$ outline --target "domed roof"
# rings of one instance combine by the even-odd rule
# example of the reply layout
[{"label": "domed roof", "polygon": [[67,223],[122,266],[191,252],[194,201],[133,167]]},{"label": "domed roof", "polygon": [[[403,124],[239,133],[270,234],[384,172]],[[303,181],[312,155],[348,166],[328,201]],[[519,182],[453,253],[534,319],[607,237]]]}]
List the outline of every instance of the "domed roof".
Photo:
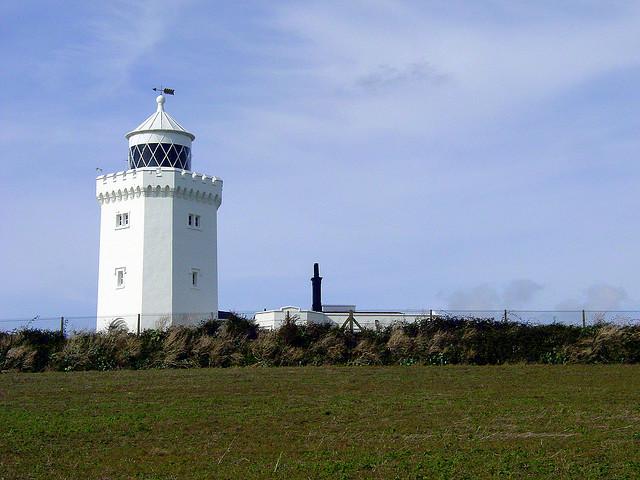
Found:
[{"label": "domed roof", "polygon": [[194,140],[196,136],[189,132],[172,117],[171,115],[164,111],[165,96],[159,95],[156,99],[158,109],[136,128],[124,136],[128,139],[134,135],[145,133],[160,132],[169,132],[186,135],[192,140]]},{"label": "domed roof", "polygon": [[165,96],[159,95],[156,100],[157,104],[157,111],[149,117],[134,130],[126,134],[129,145],[128,163],[130,169],[153,167],[159,167],[178,168],[184,170],[191,170],[191,145],[196,136],[187,131],[170,115],[164,111]]}]

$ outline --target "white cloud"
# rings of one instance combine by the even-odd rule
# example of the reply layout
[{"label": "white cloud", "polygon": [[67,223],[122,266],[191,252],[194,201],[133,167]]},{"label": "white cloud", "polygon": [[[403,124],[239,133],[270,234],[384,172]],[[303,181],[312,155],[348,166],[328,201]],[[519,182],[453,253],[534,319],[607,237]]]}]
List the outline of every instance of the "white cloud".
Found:
[{"label": "white cloud", "polygon": [[[640,18],[636,9],[630,8],[625,17],[581,17],[575,14],[560,14],[555,18],[549,16],[526,23],[496,25],[485,22],[456,22],[419,4],[403,4],[392,13],[385,3],[357,7],[328,2],[314,5],[296,3],[282,9],[274,26],[298,37],[296,64],[301,65],[295,75],[320,102],[306,105],[296,101],[296,108],[321,107],[315,114],[333,118],[325,123],[327,130],[332,127],[352,136],[374,130],[392,130],[406,134],[441,135],[445,132],[459,131],[461,125],[473,125],[557,94],[588,80],[616,69],[640,64],[640,50],[629,47],[640,43]],[[351,85],[385,85],[384,96],[379,89],[370,89],[370,96],[352,94]],[[407,81],[422,76],[447,79],[446,89],[431,82]],[[277,108],[289,108],[286,101]],[[423,71],[415,72],[417,64]]]}]

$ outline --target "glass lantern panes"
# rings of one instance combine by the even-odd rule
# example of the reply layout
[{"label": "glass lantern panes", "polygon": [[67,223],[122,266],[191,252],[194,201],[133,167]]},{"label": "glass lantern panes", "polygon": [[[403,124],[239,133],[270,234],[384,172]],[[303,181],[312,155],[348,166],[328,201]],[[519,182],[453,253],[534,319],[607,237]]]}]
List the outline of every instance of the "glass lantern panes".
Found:
[{"label": "glass lantern panes", "polygon": [[129,168],[158,167],[172,167],[186,170],[190,170],[191,157],[190,148],[186,146],[164,143],[148,143],[150,144],[135,145],[130,147],[129,156]]}]

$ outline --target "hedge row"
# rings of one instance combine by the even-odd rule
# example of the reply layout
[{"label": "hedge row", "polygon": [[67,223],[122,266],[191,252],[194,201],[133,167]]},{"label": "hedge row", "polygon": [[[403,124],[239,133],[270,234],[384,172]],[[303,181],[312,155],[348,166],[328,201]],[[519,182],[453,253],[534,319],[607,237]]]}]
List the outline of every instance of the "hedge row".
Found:
[{"label": "hedge row", "polygon": [[117,330],[101,333],[77,333],[67,338],[53,332],[31,329],[0,334],[0,370],[38,371],[53,370],[66,371],[165,368],[221,367],[254,365],[271,366],[316,365],[473,364],[534,363],[640,363],[640,326],[621,326],[602,324],[584,328],[557,324],[538,325],[477,319],[445,318],[427,319],[409,324],[399,324],[379,331],[347,332],[334,326],[316,325],[298,325],[292,320],[275,331],[261,331],[252,321],[235,317],[226,321],[209,321],[197,327],[174,327],[164,330],[149,330],[137,335]]}]

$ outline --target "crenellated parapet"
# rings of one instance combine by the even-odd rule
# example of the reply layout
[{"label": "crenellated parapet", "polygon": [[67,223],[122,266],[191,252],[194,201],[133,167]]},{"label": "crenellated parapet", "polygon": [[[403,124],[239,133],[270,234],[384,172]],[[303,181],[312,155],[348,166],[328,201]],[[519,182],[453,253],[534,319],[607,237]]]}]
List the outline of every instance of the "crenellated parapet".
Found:
[{"label": "crenellated parapet", "polygon": [[174,197],[221,206],[223,181],[217,177],[173,168],[157,167],[124,171],[98,176],[96,180],[96,198],[100,204],[113,202],[130,200],[141,197]]}]

